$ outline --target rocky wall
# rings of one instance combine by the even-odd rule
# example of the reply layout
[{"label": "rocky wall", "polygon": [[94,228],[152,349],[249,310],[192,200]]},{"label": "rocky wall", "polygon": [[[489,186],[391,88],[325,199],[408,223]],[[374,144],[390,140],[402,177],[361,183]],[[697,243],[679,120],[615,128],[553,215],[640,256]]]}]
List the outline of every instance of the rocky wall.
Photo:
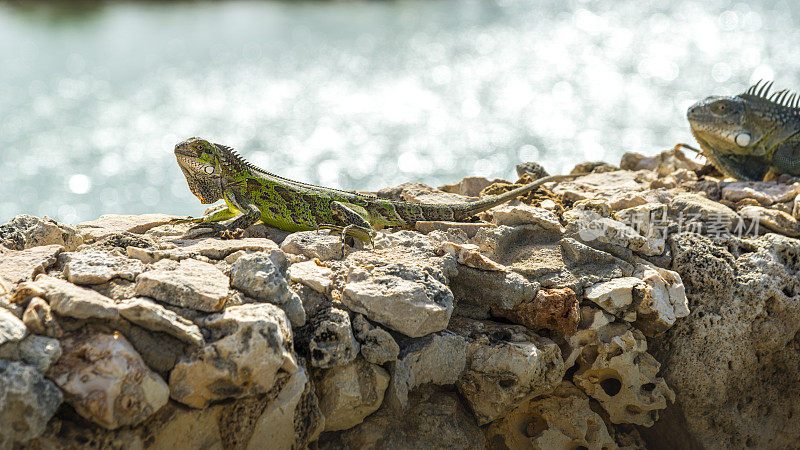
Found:
[{"label": "rocky wall", "polygon": [[[798,183],[735,183],[710,176],[676,150],[652,158],[627,154],[618,168],[602,163],[580,164],[574,171],[582,175],[481,214],[481,221],[468,223],[420,222],[414,230],[380,231],[373,244],[347,243],[324,231],[288,233],[255,224],[241,238],[224,240],[169,223],[167,215],[107,216],[74,226],[43,218],[19,215],[0,228],[0,448],[166,448],[490,448],[494,449],[731,448],[789,448],[800,438],[800,242]],[[511,189],[516,183],[472,177],[440,189],[414,183],[380,191],[380,196],[411,201],[462,201]],[[519,165],[520,184],[544,173],[538,164]]]}]

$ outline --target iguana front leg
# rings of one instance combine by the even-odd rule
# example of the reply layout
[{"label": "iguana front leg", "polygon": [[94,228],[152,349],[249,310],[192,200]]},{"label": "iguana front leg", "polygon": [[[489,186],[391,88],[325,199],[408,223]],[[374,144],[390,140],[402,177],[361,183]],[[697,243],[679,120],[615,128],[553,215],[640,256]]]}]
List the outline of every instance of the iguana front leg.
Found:
[{"label": "iguana front leg", "polygon": [[372,228],[371,224],[362,216],[354,210],[343,203],[334,200],[331,204],[331,209],[335,217],[347,225],[343,227],[331,224],[320,224],[319,229],[328,229],[342,234],[343,239],[348,236],[358,239],[364,242],[368,242],[372,245],[372,236],[375,232]]},{"label": "iguana front leg", "polygon": [[234,217],[238,214],[238,211],[233,210],[226,205],[228,204],[222,204],[215,207],[202,216],[195,218],[190,217],[178,219],[173,219],[168,222],[171,224],[196,223],[196,224],[217,222],[227,220]]}]

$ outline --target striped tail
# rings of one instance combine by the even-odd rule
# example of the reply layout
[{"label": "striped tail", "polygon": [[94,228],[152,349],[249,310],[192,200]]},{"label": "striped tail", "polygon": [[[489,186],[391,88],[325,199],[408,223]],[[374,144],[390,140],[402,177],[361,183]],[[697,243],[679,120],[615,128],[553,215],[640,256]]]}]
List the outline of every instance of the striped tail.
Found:
[{"label": "striped tail", "polygon": [[492,196],[479,200],[461,205],[454,211],[454,219],[457,221],[464,220],[469,217],[516,198],[534,190],[547,183],[568,180],[576,178],[582,175],[554,175],[538,179],[538,180],[507,192],[500,195]]}]

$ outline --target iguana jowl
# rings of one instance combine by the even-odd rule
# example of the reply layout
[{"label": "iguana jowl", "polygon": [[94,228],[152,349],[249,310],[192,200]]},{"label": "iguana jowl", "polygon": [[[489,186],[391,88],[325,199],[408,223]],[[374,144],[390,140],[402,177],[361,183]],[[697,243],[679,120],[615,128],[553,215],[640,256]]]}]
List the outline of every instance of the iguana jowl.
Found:
[{"label": "iguana jowl", "polygon": [[[225,236],[254,224],[259,220],[268,225],[287,231],[315,230],[321,228],[329,228],[365,241],[370,241],[374,227],[391,226],[409,228],[419,221],[439,220],[464,221],[471,216],[531,191],[548,182],[574,178],[568,175],[546,177],[503,194],[463,204],[430,204],[395,201],[358,193],[322,187],[290,180],[268,172],[248,163],[230,148],[198,138],[191,138],[176,145],[174,152],[193,194],[205,205],[224,199],[226,203],[203,217],[192,219],[180,219],[176,221],[198,223],[197,228],[209,227]],[[218,222],[234,219],[225,224]]]},{"label": "iguana jowl", "polygon": [[702,154],[724,175],[738,179],[754,181],[769,180],[780,174],[800,175],[800,97],[786,90],[770,93],[772,82],[766,83],[758,82],[743,93],[735,96],[713,96],[696,103],[688,109],[687,116],[694,136],[702,149]]}]

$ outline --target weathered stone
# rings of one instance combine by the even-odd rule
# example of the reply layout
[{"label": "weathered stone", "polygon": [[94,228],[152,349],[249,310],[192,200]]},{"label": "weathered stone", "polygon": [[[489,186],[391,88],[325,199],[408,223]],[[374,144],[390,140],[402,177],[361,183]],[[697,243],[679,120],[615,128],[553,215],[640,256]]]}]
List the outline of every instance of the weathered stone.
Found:
[{"label": "weathered stone", "polygon": [[[304,368],[299,367],[297,371],[287,377],[285,382],[281,383],[281,389],[274,398],[270,394],[266,397],[271,400],[266,406],[253,425],[252,432],[246,446],[246,450],[257,450],[265,448],[284,450],[289,450],[299,448],[308,448],[311,443],[317,440],[325,425],[325,419],[319,408],[313,387]],[[232,444],[226,448],[235,448]]]},{"label": "weathered stone", "polygon": [[58,254],[64,250],[64,246],[54,244],[52,245],[39,246],[24,250],[5,253],[0,253],[0,277],[4,278],[12,283],[18,283],[27,280],[33,279],[39,274],[43,273],[51,266],[56,263]]},{"label": "weathered stone", "polygon": [[24,312],[22,320],[29,330],[34,333],[49,336],[47,337],[58,338],[62,336],[63,332],[60,326],[52,314],[50,306],[45,300],[40,297],[33,297],[28,304]]},{"label": "weathered stone", "polygon": [[738,181],[722,183],[721,195],[723,199],[733,202],[737,202],[743,199],[753,199],[764,206],[768,206],[778,203],[791,202],[797,195],[797,185],[780,184],[774,181],[766,182],[755,182]]},{"label": "weathered stone", "polygon": [[397,361],[390,364],[391,382],[386,394],[388,401],[396,407],[404,408],[408,406],[408,393],[418,386],[428,383],[440,385],[452,385],[457,381],[464,370],[466,363],[467,342],[463,337],[448,331],[443,331],[415,339],[409,339],[401,343],[401,352]]},{"label": "weathered stone", "polygon": [[115,319],[119,317],[119,313],[115,303],[110,299],[92,290],[80,287],[61,279],[45,275],[39,275],[32,284],[35,289],[42,292],[42,296],[48,301],[51,309],[59,315],[82,319],[94,318],[99,319]]},{"label": "weathered stone", "polygon": [[374,364],[382,364],[397,360],[399,352],[399,346],[390,333],[380,327],[370,324],[361,314],[357,314],[352,322],[352,326],[356,337],[361,343],[361,353],[365,360]]},{"label": "weathered stone", "polygon": [[145,364],[164,378],[167,378],[170,372],[178,362],[179,358],[185,354],[185,345],[170,335],[164,333],[152,331],[125,321],[120,320],[115,322],[113,327],[115,331],[119,331],[130,343],[141,357]]},{"label": "weathered stone", "polygon": [[480,229],[492,228],[496,226],[495,224],[479,222],[475,223],[456,222],[438,221],[419,221],[415,223],[415,230],[421,233],[426,234],[439,230],[443,231],[452,230],[461,230],[470,238],[475,236]]},{"label": "weathered stone", "polygon": [[77,229],[71,226],[56,221],[48,217],[40,218],[24,214],[14,217],[4,225],[0,225],[0,243],[14,250],[21,250],[39,246],[57,245],[65,247],[69,251],[74,250],[84,242],[77,234]]},{"label": "weathered stone", "polygon": [[422,388],[410,395],[408,409],[399,413],[385,402],[383,407],[366,418],[364,422],[346,431],[325,433],[320,439],[318,445],[320,449],[363,448],[390,449],[429,449],[438,448],[474,450],[487,448],[487,443],[468,408],[461,403],[457,393],[430,388]]},{"label": "weathered stone", "polygon": [[396,264],[373,268],[366,267],[362,268],[356,267],[351,268],[342,295],[342,303],[350,309],[363,314],[372,320],[383,324],[390,328],[412,337],[418,337],[446,328],[453,309],[453,294],[444,283],[430,272],[413,267]]},{"label": "weathered stone", "polygon": [[343,243],[342,238],[338,235],[317,231],[304,231],[290,234],[286,238],[281,244],[280,249],[287,253],[302,255],[310,259],[316,258],[322,260],[340,259],[343,255]]},{"label": "weathered stone", "polygon": [[452,281],[451,288],[456,300],[456,314],[462,315],[474,318],[488,318],[491,310],[500,315],[502,311],[509,311],[525,300],[536,297],[540,284],[528,280],[520,274],[513,272],[484,271],[467,267],[462,267]]},{"label": "weathered stone", "polygon": [[503,416],[518,403],[527,397],[542,395],[553,390],[563,378],[565,370],[559,347],[549,339],[543,338],[520,326],[511,326],[488,322],[479,322],[461,318],[455,318],[449,327],[467,340],[466,365],[456,384],[459,391],[469,404],[480,426]]},{"label": "weathered stone", "polygon": [[34,335],[30,335],[18,342],[8,342],[4,345],[0,345],[0,358],[23,362],[37,369],[43,375],[62,354],[61,347],[58,340],[46,337]]},{"label": "weathered stone", "polygon": [[581,163],[577,164],[570,172],[571,175],[577,175],[595,173],[601,173],[612,172],[620,169],[606,162],[600,161],[588,161]]},{"label": "weathered stone", "polygon": [[44,379],[42,375],[33,368],[24,364],[0,359],[0,448],[14,448],[25,444],[40,435],[45,429],[47,423],[54,414],[62,401],[62,393],[48,380]]},{"label": "weathered stone", "polygon": [[457,183],[448,185],[440,186],[439,189],[444,192],[470,197],[478,197],[481,191],[490,185],[494,182],[499,181],[498,179],[491,181],[484,177],[465,177]]},{"label": "weathered stone", "polygon": [[604,245],[616,246],[649,256],[660,255],[665,250],[665,242],[663,236],[643,236],[635,229],[617,220],[604,216],[589,208],[583,202],[578,202],[573,209],[563,215],[568,222],[567,233],[570,237],[577,238],[591,246]]},{"label": "weathered stone", "polygon": [[646,335],[651,337],[659,335],[671,327],[678,318],[686,317],[690,312],[684,286],[678,273],[673,271],[653,266],[639,265],[634,276],[643,280],[645,284],[645,290],[635,306],[637,319],[634,325]]},{"label": "weathered stone", "polygon": [[195,324],[149,299],[142,297],[121,301],[118,305],[120,316],[140,326],[150,330],[164,332],[186,343],[199,346],[204,343],[201,331]]},{"label": "weathered stone", "polygon": [[68,336],[62,340],[63,355],[51,370],[49,376],[66,394],[66,400],[84,418],[109,429],[115,429],[122,426],[139,424],[167,403],[169,395],[168,387],[164,381],[147,367],[128,341],[121,334],[84,333]]},{"label": "weathered stone", "polygon": [[353,334],[350,319],[346,311],[333,307],[325,309],[314,315],[306,326],[299,330],[296,340],[299,351],[309,356],[312,367],[327,368],[349,364],[358,354],[360,347]]},{"label": "weathered stone", "polygon": [[728,231],[733,231],[739,222],[739,216],[731,209],[724,205],[697,194],[681,194],[674,197],[669,206],[670,214],[677,219],[684,229],[693,231],[716,232],[717,230]]},{"label": "weathered stone", "polygon": [[407,182],[394,187],[382,189],[376,193],[378,197],[399,200],[408,202],[419,203],[448,204],[457,203],[463,203],[470,200],[470,198],[440,190],[418,182]]},{"label": "weathered stone", "polygon": [[0,346],[6,343],[11,343],[21,341],[27,334],[27,329],[24,323],[11,312],[1,307],[0,308]]},{"label": "weathered stone", "polygon": [[135,291],[137,295],[151,297],[163,302],[174,305],[209,312],[217,311],[223,308],[228,293],[229,279],[213,265],[192,259],[181,260],[176,269],[159,268],[142,273],[136,279],[136,286]]},{"label": "weathered stone", "polygon": [[797,220],[788,213],[774,209],[770,209],[759,206],[744,206],[738,211],[741,216],[749,219],[758,221],[760,225],[768,230],[788,236],[792,237],[796,237],[800,236],[800,226]]},{"label": "weathered stone", "polygon": [[651,157],[647,157],[636,153],[625,153],[622,157],[620,167],[625,170],[637,171],[640,170],[648,170],[655,171],[660,177],[669,174],[681,169],[693,171],[701,169],[702,165],[690,159],[678,148],[673,148]]},{"label": "weathered stone", "polygon": [[587,308],[581,312],[584,320],[580,331],[567,339],[572,350],[566,362],[566,366],[579,365],[573,376],[574,383],[600,403],[609,414],[610,420],[614,423],[631,423],[648,427],[653,425],[658,419],[658,411],[667,408],[667,401],[675,402],[675,394],[667,385],[663,378],[656,376],[660,366],[657,360],[647,352],[647,342],[643,334],[623,323],[608,323],[609,318],[597,314],[596,310]]},{"label": "weathered stone", "polygon": [[316,383],[316,389],[319,400],[320,408],[325,417],[325,431],[335,431],[348,429],[360,423],[370,414],[376,411],[383,402],[384,394],[390,379],[388,372],[382,368],[359,358],[344,366],[336,367],[323,372]]},{"label": "weathered stone", "polygon": [[516,169],[517,175],[521,178],[526,174],[530,175],[532,178],[537,179],[549,176],[549,174],[540,163],[532,161],[521,163],[516,165]]},{"label": "weathered stone", "polygon": [[272,254],[264,252],[249,253],[238,258],[231,268],[231,285],[252,297],[278,305],[286,303],[295,294],[289,289],[286,271],[288,267],[288,261],[283,253],[276,249]]},{"label": "weathered stone", "polygon": [[579,389],[565,380],[554,391],[546,396],[525,400],[504,417],[490,424],[485,431],[487,440],[492,448],[523,449],[560,449],[583,448],[597,450],[617,448],[617,443],[612,439],[602,418],[591,409],[589,398]]},{"label": "weathered stone", "polygon": [[524,204],[508,204],[508,203],[496,207],[491,210],[492,216],[492,223],[499,225],[513,226],[533,224],[539,226],[546,230],[550,231],[563,232],[563,227],[554,212],[541,208],[535,207]]},{"label": "weathered stone", "polygon": [[120,278],[114,278],[107,282],[101,284],[86,286],[99,293],[114,300],[122,300],[136,297],[135,287],[136,283],[132,281],[125,280]]},{"label": "weathered stone", "polygon": [[644,284],[641,279],[633,277],[624,277],[611,280],[607,282],[599,283],[586,289],[585,294],[586,299],[601,307],[608,312],[617,316],[629,322],[636,320],[636,314],[631,306],[633,302],[634,294],[634,290],[644,290]]},{"label": "weathered stone", "polygon": [[534,298],[529,300],[524,300],[509,311],[495,311],[496,315],[507,318],[513,322],[524,326],[535,331],[542,329],[547,329],[563,335],[570,335],[575,333],[580,319],[579,301],[572,289],[568,288],[558,289],[540,289]]},{"label": "weathered stone", "polygon": [[212,333],[204,347],[193,352],[176,364],[169,377],[170,393],[172,398],[192,407],[201,408],[216,400],[249,396],[269,391],[275,382],[278,372],[282,370],[291,374],[297,371],[297,364],[291,350],[292,335],[289,323],[284,312],[274,305],[265,303],[234,306],[203,319],[201,325]]},{"label": "weathered stone", "polygon": [[116,277],[131,281],[134,281],[137,275],[144,271],[144,264],[140,261],[115,254],[111,252],[94,250],[85,250],[80,252],[68,252],[59,254],[59,260],[64,268],[64,274],[70,282],[78,284],[102,284]]},{"label": "weathered stone", "polygon": [[492,271],[507,271],[508,269],[492,260],[481,254],[477,245],[471,244],[458,244],[451,242],[443,242],[438,249],[438,253],[452,255],[460,264],[481,270]]},{"label": "weathered stone", "polygon": [[332,277],[333,274],[331,269],[322,265],[315,260],[311,260],[294,264],[289,267],[288,271],[288,275],[291,281],[301,283],[321,294],[328,294],[333,284]]},{"label": "weathered stone", "polygon": [[198,239],[182,239],[171,241],[178,249],[190,255],[200,255],[211,259],[220,260],[237,251],[262,252],[272,253],[278,250],[278,245],[274,242],[268,239],[251,238],[233,239],[205,238]]},{"label": "weathered stone", "polygon": [[154,227],[165,224],[176,217],[162,214],[125,215],[107,214],[95,220],[86,222],[79,223],[77,227],[81,235],[86,242],[93,242],[114,234],[126,232],[141,234]]}]

